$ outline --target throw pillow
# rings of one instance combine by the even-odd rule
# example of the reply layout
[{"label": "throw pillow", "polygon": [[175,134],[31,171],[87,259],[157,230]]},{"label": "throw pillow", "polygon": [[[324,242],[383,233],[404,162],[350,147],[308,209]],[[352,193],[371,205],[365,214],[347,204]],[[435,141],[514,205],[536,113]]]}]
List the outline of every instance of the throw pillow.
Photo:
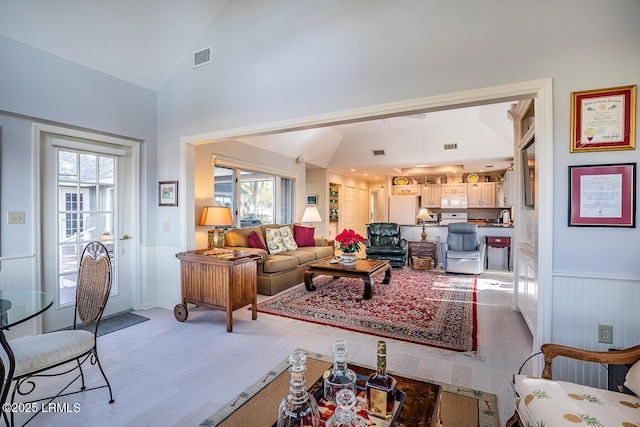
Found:
[{"label": "throw pillow", "polygon": [[281,233],[278,228],[267,228],[265,231],[266,242],[269,253],[273,255],[287,250],[282,239]]},{"label": "throw pillow", "polygon": [[297,245],[292,232],[291,228],[287,226],[284,226],[280,228],[280,230],[283,242],[287,250],[293,251],[297,249],[298,249],[298,245]]},{"label": "throw pillow", "polygon": [[267,249],[262,242],[262,241],[257,233],[258,232],[252,231],[247,237],[247,241],[248,247],[261,249],[267,251]]},{"label": "throw pillow", "polygon": [[624,385],[630,390],[638,396],[640,396],[640,361],[634,362],[634,364],[626,374],[625,381]]},{"label": "throw pillow", "polygon": [[309,227],[294,225],[294,236],[296,243],[299,247],[304,247],[315,246],[314,233],[314,227]]}]

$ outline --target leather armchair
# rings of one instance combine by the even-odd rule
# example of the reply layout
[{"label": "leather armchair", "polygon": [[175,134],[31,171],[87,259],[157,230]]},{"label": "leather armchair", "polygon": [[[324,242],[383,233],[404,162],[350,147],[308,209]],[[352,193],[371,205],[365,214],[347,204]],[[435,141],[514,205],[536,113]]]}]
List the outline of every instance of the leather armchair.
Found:
[{"label": "leather armchair", "polygon": [[472,274],[477,275],[483,272],[486,247],[485,243],[479,243],[478,239],[477,224],[473,223],[453,223],[448,225],[448,234],[446,242],[440,243],[440,252],[442,256],[443,266],[446,272],[457,273]]},{"label": "leather armchair", "polygon": [[407,245],[407,240],[401,238],[400,227],[397,223],[370,223],[367,228],[367,238],[365,242],[366,249],[365,252],[368,259],[384,259],[389,260],[390,264],[396,267],[404,265],[406,261]]}]

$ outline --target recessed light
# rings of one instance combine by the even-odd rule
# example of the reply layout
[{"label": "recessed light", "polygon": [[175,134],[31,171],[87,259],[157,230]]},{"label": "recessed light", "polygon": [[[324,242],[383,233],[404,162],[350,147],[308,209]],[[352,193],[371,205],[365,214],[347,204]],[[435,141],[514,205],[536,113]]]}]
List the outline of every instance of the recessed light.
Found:
[{"label": "recessed light", "polygon": [[429,165],[425,164],[422,164],[414,166],[418,168],[425,167],[429,167]]},{"label": "recessed light", "polygon": [[355,172],[357,170],[355,169],[350,169],[351,172]]},{"label": "recessed light", "polygon": [[364,173],[363,176],[368,176],[368,173]]}]

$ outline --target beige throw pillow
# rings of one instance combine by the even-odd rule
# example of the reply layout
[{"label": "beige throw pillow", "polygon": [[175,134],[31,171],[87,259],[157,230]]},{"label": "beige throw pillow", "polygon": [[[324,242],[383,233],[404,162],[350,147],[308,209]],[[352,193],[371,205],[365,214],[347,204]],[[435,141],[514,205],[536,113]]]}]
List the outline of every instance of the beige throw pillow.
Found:
[{"label": "beige throw pillow", "polygon": [[281,235],[284,245],[285,246],[287,250],[293,251],[298,249],[298,246],[294,238],[291,228],[287,226],[284,226],[280,228]]},{"label": "beige throw pillow", "polygon": [[266,243],[270,254],[276,254],[287,250],[282,239],[281,231],[277,228],[267,228],[265,231]]}]

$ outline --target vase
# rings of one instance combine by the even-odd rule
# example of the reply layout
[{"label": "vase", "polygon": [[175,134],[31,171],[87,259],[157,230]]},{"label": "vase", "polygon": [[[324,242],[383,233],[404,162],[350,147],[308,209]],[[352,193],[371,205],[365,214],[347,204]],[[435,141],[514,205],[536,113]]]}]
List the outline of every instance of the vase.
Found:
[{"label": "vase", "polygon": [[356,253],[341,253],[341,258],[343,265],[351,265],[355,264],[357,256]]}]

